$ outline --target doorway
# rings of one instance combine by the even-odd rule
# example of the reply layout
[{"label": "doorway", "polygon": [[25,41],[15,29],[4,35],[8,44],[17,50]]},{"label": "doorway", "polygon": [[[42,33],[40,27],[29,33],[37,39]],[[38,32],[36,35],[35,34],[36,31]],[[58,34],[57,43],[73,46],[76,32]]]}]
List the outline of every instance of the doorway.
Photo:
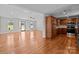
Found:
[{"label": "doorway", "polygon": [[26,29],[26,21],[20,21],[19,24],[20,25],[20,29],[21,31],[25,31]]}]

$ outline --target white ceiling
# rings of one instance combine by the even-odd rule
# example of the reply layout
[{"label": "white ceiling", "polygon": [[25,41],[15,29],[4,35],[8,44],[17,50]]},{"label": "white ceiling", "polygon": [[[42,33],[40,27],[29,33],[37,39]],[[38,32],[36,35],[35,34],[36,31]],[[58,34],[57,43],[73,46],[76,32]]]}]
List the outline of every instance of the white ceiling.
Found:
[{"label": "white ceiling", "polygon": [[69,4],[16,4],[16,6],[26,9],[38,12],[46,14],[54,13],[56,10],[64,7],[69,6]]},{"label": "white ceiling", "polygon": [[73,4],[75,5],[71,4],[14,4],[14,6],[16,6],[26,10],[29,10],[41,13],[48,15],[53,15],[57,17],[59,17],[64,16],[62,17],[66,16],[63,14],[64,10],[67,10],[67,13],[70,13],[67,15],[72,15],[76,13],[78,13],[79,15],[79,10],[78,12],[79,8],[78,5],[79,7],[78,3],[77,5]]}]

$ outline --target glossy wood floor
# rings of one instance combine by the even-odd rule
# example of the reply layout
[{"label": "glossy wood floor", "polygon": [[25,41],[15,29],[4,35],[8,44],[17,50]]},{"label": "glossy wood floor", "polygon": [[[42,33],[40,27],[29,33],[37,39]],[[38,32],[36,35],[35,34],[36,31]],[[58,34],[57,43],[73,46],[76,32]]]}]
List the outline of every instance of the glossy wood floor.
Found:
[{"label": "glossy wood floor", "polygon": [[79,53],[79,49],[77,48],[76,39],[75,37],[69,38],[68,39],[67,35],[63,34],[57,35],[57,37],[52,39],[44,39],[42,36],[42,32],[38,31],[34,31],[32,32],[26,31],[28,32],[17,32],[13,33],[15,32],[12,33],[0,34],[0,53],[3,54],[7,54],[5,53],[10,54],[72,54],[76,53],[74,54]]}]

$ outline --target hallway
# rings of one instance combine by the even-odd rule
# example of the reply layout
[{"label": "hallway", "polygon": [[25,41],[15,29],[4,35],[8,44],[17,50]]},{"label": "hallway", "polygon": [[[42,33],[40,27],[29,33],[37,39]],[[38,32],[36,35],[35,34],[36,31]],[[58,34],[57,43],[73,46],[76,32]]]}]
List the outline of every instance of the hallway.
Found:
[{"label": "hallway", "polygon": [[[64,34],[57,35],[55,38],[51,39],[46,39],[42,38],[42,35],[40,31],[34,31],[32,32],[29,31],[25,32],[14,32],[16,33],[12,32],[14,33],[0,34],[0,53],[11,53],[16,54],[14,53],[19,54],[26,54],[24,53],[29,54],[38,54],[36,53],[41,54],[51,54],[52,53],[57,54],[61,54],[66,53],[64,54],[69,53],[67,54],[72,53],[70,54],[75,53],[79,53],[79,49],[77,49],[77,47],[76,42],[74,45],[74,43],[76,39],[75,37],[69,38]],[[70,47],[72,48],[68,48],[68,42],[70,43]],[[68,40],[70,39],[72,42],[71,44]]]}]

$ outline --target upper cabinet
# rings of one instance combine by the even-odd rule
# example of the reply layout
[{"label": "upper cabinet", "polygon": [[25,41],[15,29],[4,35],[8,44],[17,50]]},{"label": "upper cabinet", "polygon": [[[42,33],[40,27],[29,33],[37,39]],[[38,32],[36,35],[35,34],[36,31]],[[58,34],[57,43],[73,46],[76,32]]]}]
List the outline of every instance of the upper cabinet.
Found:
[{"label": "upper cabinet", "polygon": [[67,23],[67,19],[57,19],[57,23],[58,27],[60,25],[66,25]]}]

